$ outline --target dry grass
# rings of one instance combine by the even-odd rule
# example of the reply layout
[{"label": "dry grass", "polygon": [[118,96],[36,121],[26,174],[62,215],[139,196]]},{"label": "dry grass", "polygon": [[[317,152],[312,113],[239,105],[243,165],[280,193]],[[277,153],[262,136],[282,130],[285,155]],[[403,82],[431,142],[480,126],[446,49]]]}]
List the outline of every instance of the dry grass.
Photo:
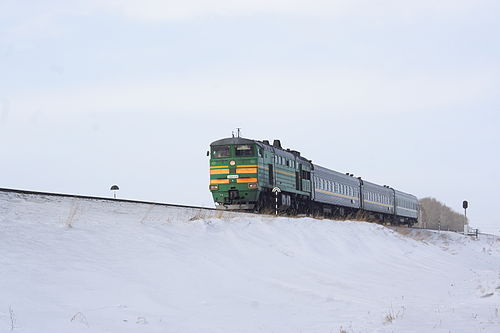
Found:
[{"label": "dry grass", "polygon": [[78,212],[79,208],[79,203],[75,202],[72,206],[69,213],[68,217],[66,220],[65,224],[68,228],[72,228],[73,226],[73,222],[75,217]]},{"label": "dry grass", "polygon": [[401,309],[399,311],[395,312],[391,306],[390,310],[388,311],[384,317],[384,325],[388,325],[392,323],[395,320],[399,318],[403,318],[406,309],[404,308],[406,307],[401,307]]},{"label": "dry grass", "polygon": [[70,320],[70,322],[79,322],[87,327],[89,327],[89,324],[85,315],[81,312],[77,312]]}]

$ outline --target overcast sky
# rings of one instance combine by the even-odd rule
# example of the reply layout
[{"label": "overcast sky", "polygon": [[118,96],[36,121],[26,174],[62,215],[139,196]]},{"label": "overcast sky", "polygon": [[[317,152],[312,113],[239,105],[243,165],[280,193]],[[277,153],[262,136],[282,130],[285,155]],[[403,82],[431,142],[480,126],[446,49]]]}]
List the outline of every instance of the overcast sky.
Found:
[{"label": "overcast sky", "polygon": [[229,136],[236,127],[242,127],[244,137],[259,139],[281,138],[283,146],[297,150],[317,164],[424,197],[434,197],[461,213],[462,199],[470,200],[469,218],[473,227],[500,234],[499,199],[500,175],[500,2],[495,0],[339,1],[254,0],[250,1],[218,0],[151,1],[113,0],[35,1],[1,0],[0,7],[0,187],[104,196],[110,196],[109,186],[119,184],[121,198],[213,206],[208,187],[208,160],[205,154],[210,142]]}]

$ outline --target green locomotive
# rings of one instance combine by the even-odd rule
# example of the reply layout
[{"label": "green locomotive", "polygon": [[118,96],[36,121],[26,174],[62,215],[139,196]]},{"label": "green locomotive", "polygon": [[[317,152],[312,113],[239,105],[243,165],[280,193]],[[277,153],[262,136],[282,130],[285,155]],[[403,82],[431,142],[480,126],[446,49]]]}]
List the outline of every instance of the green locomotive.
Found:
[{"label": "green locomotive", "polygon": [[220,209],[237,210],[252,210],[256,211],[271,207],[274,203],[273,188],[279,187],[280,191],[279,198],[279,206],[281,210],[290,210],[296,212],[305,211],[309,205],[311,190],[311,162],[300,156],[300,152],[282,149],[279,140],[275,140],[272,146],[267,140],[259,141],[238,137],[234,137],[216,141],[211,144],[210,158],[210,187],[216,207]]}]

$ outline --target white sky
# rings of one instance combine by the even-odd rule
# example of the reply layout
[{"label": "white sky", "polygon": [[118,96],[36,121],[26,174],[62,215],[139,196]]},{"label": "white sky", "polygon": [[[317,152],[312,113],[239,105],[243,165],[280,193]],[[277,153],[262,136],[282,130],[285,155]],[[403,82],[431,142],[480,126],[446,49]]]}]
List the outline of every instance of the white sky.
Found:
[{"label": "white sky", "polygon": [[110,184],[118,183],[121,197],[212,206],[209,190],[206,151],[210,142],[229,135],[235,127],[242,127],[244,136],[257,139],[280,138],[285,146],[296,149],[318,164],[422,196],[433,196],[460,212],[462,199],[470,200],[469,215],[472,225],[486,231],[500,233],[500,219],[497,214],[500,161],[500,36],[500,3],[494,1],[194,1],[1,1],[0,9],[0,187],[7,187],[108,196]]}]

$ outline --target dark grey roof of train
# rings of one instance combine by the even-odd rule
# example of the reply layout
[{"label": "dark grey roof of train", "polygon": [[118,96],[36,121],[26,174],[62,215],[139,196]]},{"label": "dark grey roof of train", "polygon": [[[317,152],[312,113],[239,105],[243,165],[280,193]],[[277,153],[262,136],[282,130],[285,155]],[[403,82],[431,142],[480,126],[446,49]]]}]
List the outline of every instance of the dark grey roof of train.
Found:
[{"label": "dark grey roof of train", "polygon": [[414,200],[418,201],[418,199],[415,195],[404,192],[397,190],[395,190],[396,194],[404,197],[410,198]]},{"label": "dark grey roof of train", "polygon": [[211,143],[211,146],[227,145],[240,144],[251,144],[255,143],[255,140],[248,139],[239,137],[234,137],[230,138],[227,138],[218,140]]},{"label": "dark grey roof of train", "polygon": [[360,184],[359,183],[359,179],[355,177],[352,177],[343,173],[321,166],[314,164],[314,167],[315,171],[324,172],[322,173],[332,174],[347,181],[348,181]]}]

